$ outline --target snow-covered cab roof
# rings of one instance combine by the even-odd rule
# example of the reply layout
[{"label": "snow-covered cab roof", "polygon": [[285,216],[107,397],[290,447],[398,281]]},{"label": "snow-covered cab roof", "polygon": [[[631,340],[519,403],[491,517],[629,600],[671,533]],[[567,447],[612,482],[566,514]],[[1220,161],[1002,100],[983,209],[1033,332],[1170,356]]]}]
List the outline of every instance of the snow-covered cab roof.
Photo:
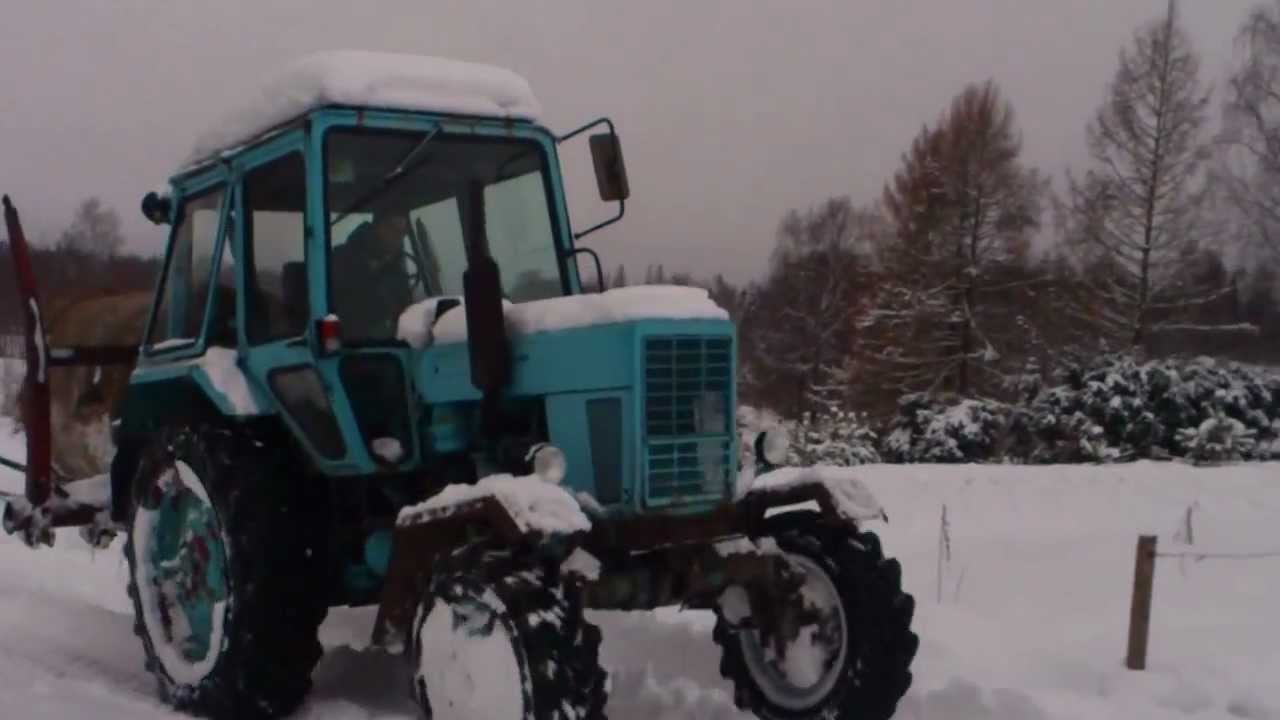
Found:
[{"label": "snow-covered cab roof", "polygon": [[240,146],[277,127],[318,107],[333,105],[452,114],[505,119],[536,120],[542,110],[526,79],[513,72],[499,67],[435,57],[406,54],[346,50],[311,54],[294,61],[266,81],[242,109],[225,117],[199,136],[186,164],[194,163]]}]

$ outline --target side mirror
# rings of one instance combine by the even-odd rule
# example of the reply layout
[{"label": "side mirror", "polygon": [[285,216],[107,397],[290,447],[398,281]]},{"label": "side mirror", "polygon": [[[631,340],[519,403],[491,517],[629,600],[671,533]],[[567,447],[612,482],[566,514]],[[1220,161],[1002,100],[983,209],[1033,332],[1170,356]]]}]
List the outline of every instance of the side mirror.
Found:
[{"label": "side mirror", "polygon": [[600,118],[557,138],[557,143],[562,143],[591,129],[602,125],[608,128],[608,132],[589,136],[589,145],[599,193],[601,200],[618,203],[617,212],[614,216],[573,234],[576,240],[621,220],[625,212],[625,202],[629,195],[629,186],[617,133],[611,120],[607,118]]},{"label": "side mirror", "polygon": [[141,207],[142,214],[153,223],[158,225],[168,223],[172,213],[172,199],[168,196],[162,197],[154,191],[146,194],[142,200]]},{"label": "side mirror", "polygon": [[619,139],[614,132],[590,135],[589,142],[599,193],[602,200],[609,202],[629,199],[629,185]]}]

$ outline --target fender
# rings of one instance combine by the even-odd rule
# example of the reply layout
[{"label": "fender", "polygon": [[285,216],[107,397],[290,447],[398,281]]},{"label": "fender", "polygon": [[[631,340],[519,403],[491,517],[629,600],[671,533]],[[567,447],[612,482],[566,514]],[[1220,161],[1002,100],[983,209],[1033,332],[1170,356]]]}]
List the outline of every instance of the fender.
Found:
[{"label": "fender", "polygon": [[265,424],[279,423],[278,414],[263,411],[268,407],[256,389],[234,363],[234,357],[223,357],[210,361],[207,356],[221,352],[234,356],[234,350],[209,347],[205,356],[164,365],[140,365],[134,370],[118,413],[119,421],[113,428],[115,451],[110,467],[111,485],[111,518],[118,523],[125,522],[131,509],[133,478],[142,444],[158,428],[180,422],[194,422],[204,419],[227,419]]},{"label": "fender", "polygon": [[[210,345],[201,355],[165,363],[141,364],[134,370],[130,382],[128,402],[135,403],[128,413],[121,413],[127,418],[151,416],[162,410],[145,401],[153,384],[175,381],[185,381],[198,389],[223,417],[244,418],[257,417],[275,413],[263,390],[258,387],[240,367],[237,353],[234,349]],[[136,406],[143,401],[144,407]]]},{"label": "fender", "polygon": [[393,650],[401,647],[419,600],[431,576],[433,560],[438,554],[487,536],[497,540],[502,547],[537,549],[550,555],[566,555],[585,538],[592,526],[577,499],[561,486],[534,476],[518,477],[499,475],[484,478],[475,485],[451,485],[421,504],[402,509],[392,534],[391,552],[374,629],[374,643]]},{"label": "fender", "polygon": [[834,523],[845,522],[858,526],[873,520],[888,520],[887,513],[871,491],[857,476],[856,468],[824,466],[778,468],[747,480],[746,489],[737,502],[746,516],[748,524],[754,527],[765,519],[789,507],[817,505],[825,521]]}]

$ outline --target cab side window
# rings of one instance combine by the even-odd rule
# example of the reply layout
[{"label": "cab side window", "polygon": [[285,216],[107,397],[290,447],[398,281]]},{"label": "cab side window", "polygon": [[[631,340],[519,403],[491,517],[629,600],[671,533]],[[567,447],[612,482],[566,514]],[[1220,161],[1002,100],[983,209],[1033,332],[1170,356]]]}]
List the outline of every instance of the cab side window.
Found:
[{"label": "cab side window", "polygon": [[222,250],[212,280],[214,287],[213,304],[210,312],[211,318],[207,344],[234,348],[238,343],[236,328],[236,304],[235,300],[236,276],[236,254],[233,246],[235,221],[234,212],[226,220]]},{"label": "cab side window", "polygon": [[219,186],[183,200],[174,226],[168,259],[153,323],[146,343],[155,349],[159,346],[176,346],[193,343],[199,338],[204,323],[212,265],[225,189]]},{"label": "cab side window", "polygon": [[301,336],[305,331],[309,313],[306,285],[305,258],[305,164],[301,153],[293,152],[249,171],[243,178],[244,236],[246,278],[247,334],[250,344],[257,344]]}]

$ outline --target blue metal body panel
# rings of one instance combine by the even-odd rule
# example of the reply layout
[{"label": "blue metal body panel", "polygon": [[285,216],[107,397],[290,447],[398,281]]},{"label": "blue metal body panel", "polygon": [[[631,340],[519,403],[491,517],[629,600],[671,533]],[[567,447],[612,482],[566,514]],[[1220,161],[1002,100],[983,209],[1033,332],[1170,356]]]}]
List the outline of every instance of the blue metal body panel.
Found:
[{"label": "blue metal body panel", "polygon": [[[153,389],[173,383],[186,383],[198,388],[219,412],[227,417],[244,418],[277,414],[273,400],[251,380],[246,384],[252,402],[238,404],[226,395],[221,379],[215,380],[201,358],[196,357],[183,360],[166,361],[161,364],[138,365],[130,379],[130,394],[139,397],[150,397]],[[139,414],[148,414],[145,408],[139,408],[137,412],[126,413],[126,420],[133,421],[139,419]],[[153,412],[162,412],[161,408],[154,408]],[[163,402],[162,396],[155,402]]]},{"label": "blue metal body panel", "polygon": [[563,484],[576,492],[583,492],[596,496],[599,492],[592,470],[594,466],[590,441],[591,430],[586,409],[588,401],[599,399],[619,399],[622,408],[621,425],[621,486],[619,507],[635,506],[634,482],[638,472],[636,458],[636,444],[626,440],[636,437],[633,409],[636,403],[634,392],[626,388],[619,388],[611,391],[599,392],[566,392],[548,396],[545,401],[550,441],[564,452],[567,462],[567,470]]},{"label": "blue metal body panel", "polygon": [[[641,511],[647,508],[642,480],[648,476],[647,458],[639,450],[649,439],[645,436],[644,402],[640,395],[644,379],[644,340],[653,337],[717,337],[736,342],[734,325],[730,321],[653,319],[558,330],[513,339],[514,372],[507,394],[513,398],[543,398],[551,442],[563,450],[569,463],[565,483],[576,490],[595,494],[585,401],[605,397],[620,398],[623,409],[623,501],[615,508],[622,512]],[[413,379],[421,403],[438,409],[428,431],[436,448],[463,446],[468,420],[464,409],[481,398],[470,382],[470,366],[466,343],[459,342],[432,347],[416,353]],[[725,487],[723,491],[668,504],[673,511],[704,510],[729,497],[733,488]],[[731,424],[736,387],[730,385],[726,411],[730,425],[727,430],[729,458],[737,458],[736,435]],[[730,377],[737,375],[731,364]]]}]

